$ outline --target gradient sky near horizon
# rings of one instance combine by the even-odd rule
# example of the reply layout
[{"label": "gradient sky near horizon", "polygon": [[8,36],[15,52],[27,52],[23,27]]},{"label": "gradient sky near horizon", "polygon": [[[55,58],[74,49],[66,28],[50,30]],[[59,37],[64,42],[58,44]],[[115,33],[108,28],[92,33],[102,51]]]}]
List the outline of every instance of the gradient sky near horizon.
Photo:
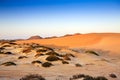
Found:
[{"label": "gradient sky near horizon", "polygon": [[99,32],[97,33],[104,32],[113,32],[120,33],[120,0],[0,0],[0,39],[8,39],[27,38],[30,36],[35,35],[39,35],[43,37],[50,36],[60,36],[65,34],[82,33],[88,33]]}]

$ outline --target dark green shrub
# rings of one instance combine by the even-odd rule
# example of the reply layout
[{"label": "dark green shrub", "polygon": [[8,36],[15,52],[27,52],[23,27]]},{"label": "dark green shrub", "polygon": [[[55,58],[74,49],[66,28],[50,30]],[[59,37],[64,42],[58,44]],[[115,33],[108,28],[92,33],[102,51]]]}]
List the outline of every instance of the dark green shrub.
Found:
[{"label": "dark green shrub", "polygon": [[93,54],[97,56],[99,56],[99,54],[94,51],[90,50],[88,50],[84,52],[87,53]]},{"label": "dark green shrub", "polygon": [[23,56],[19,56],[18,59],[28,58],[29,57]]},{"label": "dark green shrub", "polygon": [[82,67],[82,65],[78,63],[74,65],[77,67]]},{"label": "dark green shrub", "polygon": [[31,75],[27,75],[21,78],[20,80],[47,80],[45,78],[40,75],[36,74],[29,74]]},{"label": "dark green shrub", "polygon": [[17,65],[13,62],[4,62],[6,63],[3,63],[0,65],[9,66],[15,65],[13,66]]},{"label": "dark green shrub", "polygon": [[65,64],[69,64],[69,62],[62,60],[62,63]]},{"label": "dark green shrub", "polygon": [[49,67],[53,66],[53,64],[49,62],[46,62],[41,65],[44,67]]},{"label": "dark green shrub", "polygon": [[54,55],[51,55],[47,57],[46,60],[49,61],[56,61],[60,60],[59,57],[58,57]]},{"label": "dark green shrub", "polygon": [[41,64],[42,62],[38,60],[34,61],[32,61],[32,64],[38,63]]}]

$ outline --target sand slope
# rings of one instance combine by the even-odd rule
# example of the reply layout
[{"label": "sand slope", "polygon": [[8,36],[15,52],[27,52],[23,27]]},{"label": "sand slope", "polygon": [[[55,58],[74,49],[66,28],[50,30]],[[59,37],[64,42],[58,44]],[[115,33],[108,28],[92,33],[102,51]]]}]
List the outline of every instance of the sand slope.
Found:
[{"label": "sand slope", "polygon": [[49,39],[32,40],[17,41],[17,43],[29,43],[33,42],[34,43],[38,43],[43,45],[52,46],[64,47],[75,48],[87,47],[92,48],[97,48],[109,50],[117,53],[120,49],[120,33],[91,33],[89,34],[81,34],[69,36],[62,37]]}]

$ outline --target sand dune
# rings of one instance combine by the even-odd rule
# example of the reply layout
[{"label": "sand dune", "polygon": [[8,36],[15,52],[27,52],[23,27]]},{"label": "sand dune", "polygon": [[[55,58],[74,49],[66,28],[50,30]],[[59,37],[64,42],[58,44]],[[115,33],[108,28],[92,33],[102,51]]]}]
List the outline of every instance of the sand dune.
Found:
[{"label": "sand dune", "polygon": [[29,43],[33,42],[34,43],[38,43],[43,45],[52,46],[62,47],[77,48],[86,47],[93,48],[97,48],[109,50],[116,52],[118,52],[120,49],[120,33],[92,33],[88,34],[81,34],[69,36],[62,37],[49,39],[43,39],[35,40],[31,40],[17,41],[17,43]]}]

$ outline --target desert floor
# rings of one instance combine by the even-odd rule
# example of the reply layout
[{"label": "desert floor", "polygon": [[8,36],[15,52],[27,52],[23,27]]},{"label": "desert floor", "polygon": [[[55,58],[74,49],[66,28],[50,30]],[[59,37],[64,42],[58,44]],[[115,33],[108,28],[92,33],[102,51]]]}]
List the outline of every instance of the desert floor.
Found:
[{"label": "desert floor", "polygon": [[[107,78],[109,80],[120,80],[120,34],[118,33],[105,33],[97,34],[93,33],[91,34],[83,34],[68,36],[56,38],[49,39],[45,39],[29,40],[16,41],[15,44],[8,42],[3,43],[2,41],[0,44],[0,80],[18,80],[22,77],[29,74],[39,74],[46,78],[46,80],[67,80],[74,75],[79,74],[84,74],[89,75],[95,77],[99,76],[103,76]],[[61,60],[53,61],[47,61],[46,58],[50,55],[45,55],[52,50],[60,55],[64,55],[62,57],[58,56],[61,59],[68,62],[70,64],[62,64],[62,62]],[[17,65],[7,66],[1,64],[9,61],[13,62]],[[49,67],[44,67],[43,68],[42,63],[49,62],[53,64],[53,66]],[[38,60],[42,62],[41,64],[36,63],[34,64],[30,63],[33,61],[36,61],[34,60]],[[114,74],[118,77],[117,78],[113,78],[109,76],[110,74]],[[47,51],[43,52],[45,51],[39,53],[36,51],[40,49],[45,50]],[[25,56],[28,58],[19,59],[20,56]],[[71,59],[69,60],[68,61],[65,57],[66,53],[68,55],[67,57]],[[97,55],[91,53],[86,51],[91,51],[96,53]],[[42,55],[43,56],[39,55],[36,57],[37,54],[44,54]],[[80,64],[82,66],[76,66],[76,64]],[[12,52],[9,54],[7,54],[7,52]],[[43,47],[43,45],[46,46],[48,47]],[[78,80],[83,80],[81,79],[75,79]],[[32,49],[31,47],[32,44]]]}]

